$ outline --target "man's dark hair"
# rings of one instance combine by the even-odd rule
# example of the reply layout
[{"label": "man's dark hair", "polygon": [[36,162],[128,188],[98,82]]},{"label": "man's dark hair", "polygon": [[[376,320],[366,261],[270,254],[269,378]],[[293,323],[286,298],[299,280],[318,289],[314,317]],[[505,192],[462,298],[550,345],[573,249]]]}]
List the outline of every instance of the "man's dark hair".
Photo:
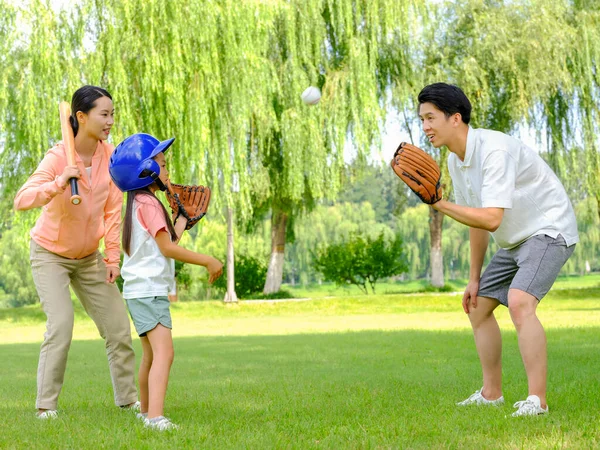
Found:
[{"label": "man's dark hair", "polygon": [[469,100],[462,90],[457,86],[444,83],[435,83],[429,85],[422,89],[418,96],[419,105],[426,103],[432,103],[448,117],[456,113],[460,113],[464,123],[469,125],[472,108]]}]

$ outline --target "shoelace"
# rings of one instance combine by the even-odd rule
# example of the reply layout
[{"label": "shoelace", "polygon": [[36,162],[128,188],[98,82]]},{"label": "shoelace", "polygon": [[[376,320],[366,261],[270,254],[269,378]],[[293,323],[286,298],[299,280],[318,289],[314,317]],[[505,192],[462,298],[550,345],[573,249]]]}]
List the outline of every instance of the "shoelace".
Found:
[{"label": "shoelace", "polygon": [[164,430],[173,428],[174,429],[178,427],[167,418],[162,418],[162,419],[156,422],[152,423],[151,427],[152,426],[160,430]]},{"label": "shoelace", "polygon": [[470,401],[478,399],[481,397],[482,397],[481,392],[481,390],[478,390],[467,399],[467,401]]},{"label": "shoelace", "polygon": [[529,412],[529,411],[536,412],[537,412],[537,406],[532,401],[528,400],[523,400],[525,401],[520,401],[516,402],[513,406],[514,408],[518,408],[518,411],[522,411],[521,410]]}]

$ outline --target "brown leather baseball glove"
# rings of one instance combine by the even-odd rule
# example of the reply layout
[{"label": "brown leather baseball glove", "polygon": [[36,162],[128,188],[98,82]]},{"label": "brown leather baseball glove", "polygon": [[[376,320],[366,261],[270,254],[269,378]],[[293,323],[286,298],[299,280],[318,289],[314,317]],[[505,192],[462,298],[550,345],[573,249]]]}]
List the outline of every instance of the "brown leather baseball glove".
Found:
[{"label": "brown leather baseball glove", "polygon": [[430,205],[435,203],[442,199],[441,174],[439,167],[436,162],[431,156],[421,149],[411,144],[402,142],[396,151],[391,162],[391,166],[398,177],[400,177],[414,193],[418,195],[423,202]]},{"label": "brown leather baseball glove", "polygon": [[187,219],[186,231],[190,229],[201,219],[205,216],[210,200],[211,193],[210,188],[203,186],[187,185],[173,184],[169,182],[167,185],[166,195],[173,214],[177,217],[181,215]]}]

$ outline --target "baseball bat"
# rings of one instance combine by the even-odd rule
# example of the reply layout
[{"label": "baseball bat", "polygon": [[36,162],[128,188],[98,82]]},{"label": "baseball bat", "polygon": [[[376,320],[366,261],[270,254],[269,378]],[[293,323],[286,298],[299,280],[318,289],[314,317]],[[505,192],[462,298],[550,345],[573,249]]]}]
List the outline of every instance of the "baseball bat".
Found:
[{"label": "baseball bat", "polygon": [[[63,143],[65,148],[67,159],[67,164],[71,166],[76,164],[74,138],[73,130],[70,122],[71,110],[70,104],[68,102],[62,101],[59,106],[60,118]],[[71,188],[71,196],[70,200],[73,205],[79,205],[82,200],[78,193],[78,186],[76,178],[71,178],[69,181]]]}]

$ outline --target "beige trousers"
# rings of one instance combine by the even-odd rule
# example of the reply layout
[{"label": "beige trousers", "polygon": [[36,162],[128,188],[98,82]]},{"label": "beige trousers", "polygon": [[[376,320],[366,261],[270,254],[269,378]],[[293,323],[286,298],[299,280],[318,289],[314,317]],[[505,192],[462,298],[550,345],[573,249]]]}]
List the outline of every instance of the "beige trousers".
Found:
[{"label": "beige trousers", "polygon": [[49,252],[31,239],[30,256],[33,277],[42,306],[47,318],[44,340],[41,346],[37,377],[37,395],[36,408],[41,409],[56,409],[64,378],[68,353],[72,338],[74,322],[74,312],[69,289],[70,284],[87,313],[95,323],[101,336],[105,341],[114,394],[115,403],[120,406],[127,405],[137,401],[137,393],[134,376],[135,370],[135,357],[132,345],[130,325],[124,302],[116,285],[105,282],[107,268],[99,251],[77,261]]}]

